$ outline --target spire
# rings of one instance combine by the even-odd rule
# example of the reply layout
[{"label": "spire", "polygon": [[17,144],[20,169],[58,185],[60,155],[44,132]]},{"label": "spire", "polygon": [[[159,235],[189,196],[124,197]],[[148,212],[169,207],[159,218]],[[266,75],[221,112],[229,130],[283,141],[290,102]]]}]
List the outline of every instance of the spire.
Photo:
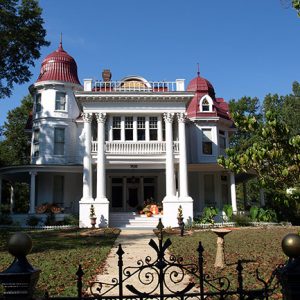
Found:
[{"label": "spire", "polygon": [[197,63],[197,76],[200,77],[200,70],[199,63]]},{"label": "spire", "polygon": [[60,41],[58,51],[64,51],[62,45],[62,33],[60,33]]}]

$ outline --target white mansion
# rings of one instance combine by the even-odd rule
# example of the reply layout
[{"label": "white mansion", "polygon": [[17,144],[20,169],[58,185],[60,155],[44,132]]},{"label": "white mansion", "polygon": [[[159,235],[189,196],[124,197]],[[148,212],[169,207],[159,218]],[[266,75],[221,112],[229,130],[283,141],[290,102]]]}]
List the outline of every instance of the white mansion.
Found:
[{"label": "white mansion", "polygon": [[66,213],[79,214],[80,227],[90,227],[90,208],[93,203],[97,219],[97,226],[114,226],[113,216],[129,215],[143,208],[147,198],[162,207],[164,226],[176,226],[178,207],[182,206],[185,222],[200,214],[205,206],[214,206],[221,209],[226,204],[231,204],[236,212],[235,176],[221,168],[217,163],[217,157],[223,153],[228,144],[228,136],[234,131],[232,122],[229,116],[227,103],[221,98],[216,98],[213,86],[199,74],[185,87],[184,79],[178,79],[173,82],[151,82],[139,76],[129,76],[117,81],[112,81],[110,70],[104,70],[100,82],[84,78],[83,87],[78,79],[76,61],[61,46],[43,60],[38,80],[29,88],[35,100],[32,118],[31,165],[0,168],[0,177],[4,179],[27,179],[30,184],[30,207],[29,214],[36,214],[36,208],[44,203],[54,203]]}]

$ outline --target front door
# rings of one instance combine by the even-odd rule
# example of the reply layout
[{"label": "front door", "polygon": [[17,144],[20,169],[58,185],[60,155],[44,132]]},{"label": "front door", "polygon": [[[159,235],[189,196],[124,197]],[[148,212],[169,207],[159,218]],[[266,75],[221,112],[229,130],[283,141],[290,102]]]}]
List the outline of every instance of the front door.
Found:
[{"label": "front door", "polygon": [[127,210],[130,211],[135,211],[137,206],[139,205],[139,189],[137,184],[129,184],[127,187],[127,197],[126,201],[127,205]]}]

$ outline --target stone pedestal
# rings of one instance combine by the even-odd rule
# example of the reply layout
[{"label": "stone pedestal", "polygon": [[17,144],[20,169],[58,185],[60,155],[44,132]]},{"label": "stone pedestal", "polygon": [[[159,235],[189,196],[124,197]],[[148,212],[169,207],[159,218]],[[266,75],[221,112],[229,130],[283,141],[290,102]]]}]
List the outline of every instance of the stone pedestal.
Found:
[{"label": "stone pedestal", "polygon": [[231,230],[225,229],[214,229],[212,230],[217,236],[217,246],[216,257],[214,267],[223,269],[225,266],[226,265],[225,261],[224,242],[224,236],[231,232]]}]

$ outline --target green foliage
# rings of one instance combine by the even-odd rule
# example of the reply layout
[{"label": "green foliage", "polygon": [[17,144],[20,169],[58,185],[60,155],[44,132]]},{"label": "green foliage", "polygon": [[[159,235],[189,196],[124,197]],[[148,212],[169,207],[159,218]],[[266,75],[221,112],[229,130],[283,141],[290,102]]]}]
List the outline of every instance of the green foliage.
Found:
[{"label": "green foliage", "polygon": [[63,221],[63,225],[69,225],[78,226],[79,224],[79,217],[76,215],[69,215],[65,217]]},{"label": "green foliage", "polygon": [[241,226],[241,227],[245,226],[249,226],[251,221],[248,216],[241,214],[237,214],[232,216],[232,221],[236,223],[237,226]]},{"label": "green foliage", "polygon": [[297,12],[299,17],[300,17],[300,0],[292,0],[292,3],[294,8]]},{"label": "green foliage", "polygon": [[259,209],[260,208],[256,206],[252,206],[250,209],[250,217],[252,221],[258,221]]},{"label": "green foliage", "polygon": [[29,116],[33,106],[33,98],[29,95],[24,97],[22,101],[20,106],[8,112],[7,116],[7,120],[3,127],[3,132],[4,140],[0,142],[0,166],[6,166],[27,164],[29,163],[30,149],[30,135],[26,134],[25,129]]},{"label": "green foliage", "polygon": [[30,216],[27,220],[27,222],[26,222],[28,226],[37,226],[39,224],[40,220],[41,219],[35,216]]},{"label": "green foliage", "polygon": [[34,61],[40,57],[40,51],[41,47],[50,45],[49,42],[45,40],[46,32],[43,27],[42,10],[39,5],[37,0],[2,0],[0,3],[0,33],[1,37],[0,58],[0,98],[8,97],[11,95],[14,84],[21,84],[29,81],[32,74],[29,67],[34,66]]},{"label": "green foliage", "polygon": [[272,209],[268,209],[260,208],[256,206],[252,206],[250,209],[250,215],[251,221],[258,222],[277,222],[277,217],[276,212]]},{"label": "green foliage", "polygon": [[233,214],[233,210],[232,205],[227,204],[223,206],[223,210],[226,215],[227,219],[227,221],[231,221]]},{"label": "green foliage", "polygon": [[96,217],[94,205],[93,207],[93,203],[90,207],[90,218],[92,218]]},{"label": "green foliage", "polygon": [[181,204],[178,208],[177,218],[183,218],[183,212]]},{"label": "green foliage", "polygon": [[[261,186],[270,191],[281,193],[287,189],[295,186],[300,180],[300,127],[299,123],[300,115],[299,106],[300,108],[299,83],[293,83],[293,95],[282,97],[275,95],[270,95],[266,96],[263,106],[264,115],[262,119],[254,115],[239,112],[235,111],[231,113],[238,131],[246,133],[250,136],[248,145],[247,143],[245,148],[237,144],[227,150],[227,157],[220,157],[217,162],[227,169],[237,173],[246,173],[250,171],[255,171]],[[244,139],[241,140],[243,146]]]},{"label": "green foliage", "polygon": [[218,214],[218,209],[214,207],[205,207],[203,211],[203,213],[200,219],[200,223],[204,224],[208,223],[210,224],[214,224],[214,216],[215,218]]}]

